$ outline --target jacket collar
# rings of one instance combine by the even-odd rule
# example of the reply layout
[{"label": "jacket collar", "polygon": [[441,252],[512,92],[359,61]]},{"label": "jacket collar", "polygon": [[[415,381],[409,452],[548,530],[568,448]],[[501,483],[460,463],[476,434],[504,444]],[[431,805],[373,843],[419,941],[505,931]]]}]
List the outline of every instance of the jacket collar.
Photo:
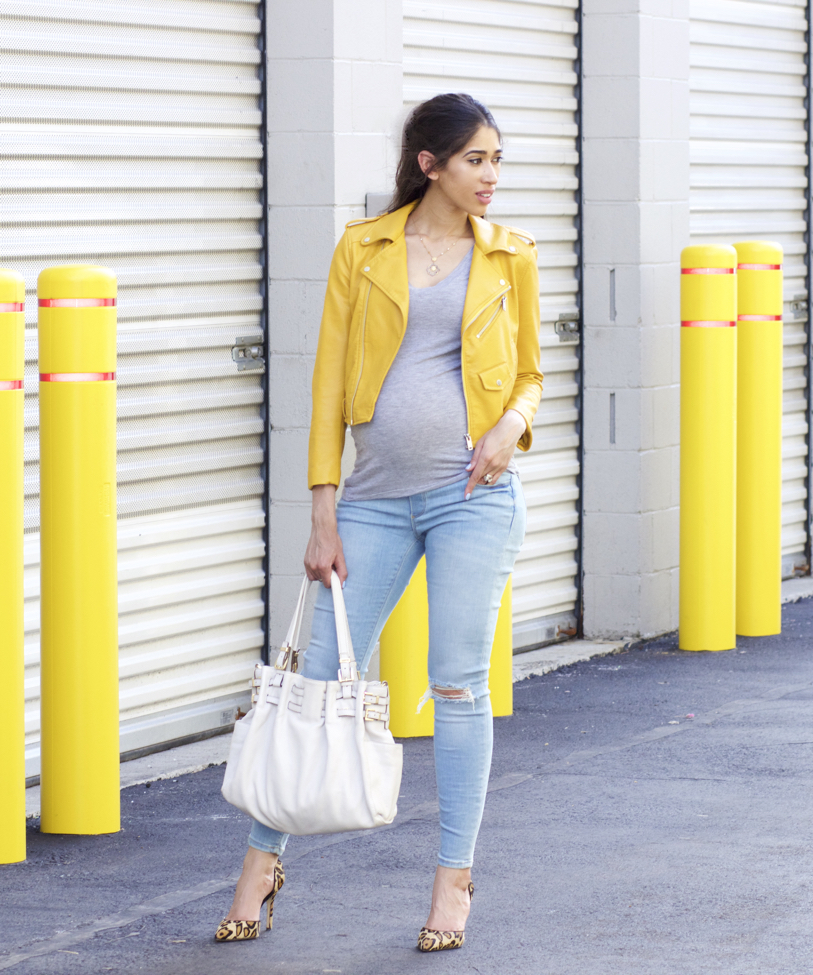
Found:
[{"label": "jacket collar", "polygon": [[[406,222],[413,209],[418,205],[415,201],[391,213],[385,214],[365,227],[366,234],[363,244],[368,246],[384,240],[395,241],[403,236]],[[510,233],[504,226],[490,223],[481,217],[468,216],[474,234],[476,247],[486,255],[496,251],[504,251],[508,253],[516,253],[516,247],[512,247],[509,237]]]}]

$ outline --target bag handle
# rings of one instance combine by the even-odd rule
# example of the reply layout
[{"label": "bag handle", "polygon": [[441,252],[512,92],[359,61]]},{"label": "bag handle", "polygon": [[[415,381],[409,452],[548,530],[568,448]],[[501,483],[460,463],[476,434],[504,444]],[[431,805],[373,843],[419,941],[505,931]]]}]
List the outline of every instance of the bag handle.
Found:
[{"label": "bag handle", "polygon": [[[342,685],[342,696],[348,697],[351,683],[358,680],[358,673],[340,580],[336,572],[331,572],[331,589],[333,600],[339,659],[338,679]],[[311,582],[306,575],[303,580],[294,614],[288,629],[285,642],[281,648],[274,666],[278,670],[290,670],[297,650],[306,602],[307,593]]]},{"label": "bag handle", "polygon": [[339,657],[339,664],[338,679],[342,684],[343,696],[348,696],[344,691],[346,686],[349,691],[349,684],[359,679],[342,589],[342,585],[336,572],[332,570],[331,577],[331,588],[333,600]]}]

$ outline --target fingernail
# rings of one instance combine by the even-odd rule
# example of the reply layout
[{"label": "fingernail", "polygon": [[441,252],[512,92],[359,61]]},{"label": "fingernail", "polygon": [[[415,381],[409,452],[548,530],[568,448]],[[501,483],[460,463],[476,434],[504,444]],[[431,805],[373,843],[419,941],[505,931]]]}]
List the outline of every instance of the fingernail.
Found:
[{"label": "fingernail", "polygon": [[344,589],[346,585],[346,579],[341,585],[342,589]]},{"label": "fingernail", "polygon": [[471,496],[471,493],[467,493],[465,496],[465,500],[469,500]]},{"label": "fingernail", "polygon": [[472,469],[472,464],[470,463],[465,469],[469,471]]}]

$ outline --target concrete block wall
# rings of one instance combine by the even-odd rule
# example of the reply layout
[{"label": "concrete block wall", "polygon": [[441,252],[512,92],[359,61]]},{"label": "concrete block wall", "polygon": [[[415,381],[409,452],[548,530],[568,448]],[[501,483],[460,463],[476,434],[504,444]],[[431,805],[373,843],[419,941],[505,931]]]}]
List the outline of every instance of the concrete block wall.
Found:
[{"label": "concrete block wall", "polygon": [[269,499],[271,644],[278,645],[284,637],[302,574],[302,560],[310,529],[310,493],[307,487],[307,454],[312,372],[327,276],[333,250],[348,220],[364,217],[366,192],[385,192],[391,185],[397,160],[402,110],[402,9],[400,0],[312,0],[307,4],[276,4],[267,20],[268,124],[269,327],[268,346],[270,437],[268,483]]},{"label": "concrete block wall", "polygon": [[677,627],[679,460],[679,256],[689,234],[688,3],[684,0],[584,0],[583,42],[584,356],[583,586],[585,638],[644,638]]}]

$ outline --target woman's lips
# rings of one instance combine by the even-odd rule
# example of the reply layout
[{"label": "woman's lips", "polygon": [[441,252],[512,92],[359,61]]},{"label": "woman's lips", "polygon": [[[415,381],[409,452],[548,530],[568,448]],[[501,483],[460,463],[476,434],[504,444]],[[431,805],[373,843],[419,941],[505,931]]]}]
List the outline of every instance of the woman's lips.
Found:
[{"label": "woman's lips", "polygon": [[493,196],[493,192],[480,192],[476,194],[481,201],[486,203],[490,202]]}]

